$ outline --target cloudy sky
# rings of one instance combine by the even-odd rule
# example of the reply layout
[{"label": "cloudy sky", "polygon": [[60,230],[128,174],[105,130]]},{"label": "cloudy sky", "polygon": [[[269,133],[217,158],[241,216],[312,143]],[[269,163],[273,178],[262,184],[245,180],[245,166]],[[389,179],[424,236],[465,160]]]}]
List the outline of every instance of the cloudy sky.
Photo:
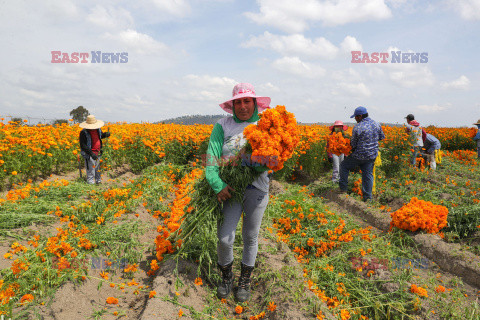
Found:
[{"label": "cloudy sky", "polygon": [[[272,106],[283,104],[302,122],[332,122],[338,119],[348,121],[356,106],[365,105],[373,119],[382,122],[403,123],[405,115],[412,112],[423,125],[468,126],[480,118],[480,62],[479,58],[480,0],[442,0],[432,1],[394,0],[180,0],[98,1],[48,0],[0,0],[0,115],[65,119],[73,108],[82,105],[104,121],[153,122],[173,117],[194,114],[219,114],[223,112],[218,105],[230,97],[233,86],[239,82],[251,82],[258,94],[272,97]],[[391,53],[387,63],[352,63],[351,50],[369,54],[376,52],[428,53],[428,63],[391,63]],[[128,63],[91,63],[91,51],[106,53],[128,53]],[[52,63],[52,50],[69,54],[86,52],[90,55],[86,63]]]}]

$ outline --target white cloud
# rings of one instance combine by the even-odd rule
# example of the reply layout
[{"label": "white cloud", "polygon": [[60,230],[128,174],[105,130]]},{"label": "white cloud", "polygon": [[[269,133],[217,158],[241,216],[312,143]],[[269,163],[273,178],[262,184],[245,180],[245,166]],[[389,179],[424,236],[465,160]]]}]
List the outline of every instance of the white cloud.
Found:
[{"label": "white cloud", "polygon": [[446,110],[447,108],[448,107],[440,106],[437,104],[433,104],[435,105],[421,105],[417,106],[417,109],[427,113],[433,113]]},{"label": "white cloud", "polygon": [[371,92],[369,88],[362,82],[358,83],[354,83],[342,82],[338,84],[338,86],[332,92],[332,94],[337,95],[345,93],[353,95],[359,97],[367,97],[371,96]]},{"label": "white cloud", "polygon": [[374,79],[379,79],[384,77],[385,73],[385,72],[382,67],[372,66],[374,67],[370,66],[372,67],[368,68],[368,76]]},{"label": "white cloud", "polygon": [[270,49],[286,56],[302,56],[326,58],[334,58],[338,51],[338,48],[325,38],[321,37],[312,40],[304,37],[303,35],[299,34],[284,36],[272,34],[267,31],[264,34],[256,37],[254,36],[242,44],[243,47],[259,47],[265,49]]},{"label": "white cloud", "polygon": [[431,86],[435,83],[435,78],[432,72],[428,67],[422,66],[412,65],[414,66],[402,66],[399,70],[390,72],[390,79],[395,82],[407,88],[417,87],[424,86]]},{"label": "white cloud", "polygon": [[463,89],[465,90],[469,88],[470,84],[470,81],[464,74],[457,79],[450,82],[442,82],[441,84],[442,88],[446,89],[450,88],[459,89]]},{"label": "white cloud", "polygon": [[459,13],[462,18],[466,20],[480,20],[480,1],[478,0],[449,0],[449,6]]},{"label": "white cloud", "polygon": [[268,82],[264,84],[260,84],[258,87],[258,90],[256,87],[256,91],[258,95],[263,95],[262,91],[263,92],[280,92],[280,88],[277,86],[269,82]]},{"label": "white cloud", "polygon": [[207,75],[203,75],[199,76],[200,75],[189,74],[184,77],[184,79],[187,83],[196,87],[200,87],[207,88],[211,87],[222,88],[228,87],[231,91],[234,85],[238,83],[236,80],[226,77],[219,77]]},{"label": "white cloud", "polygon": [[231,97],[231,93],[234,86],[239,81],[226,77],[219,77],[207,75],[198,75],[190,74],[185,76],[181,82],[181,84],[184,88],[183,92],[185,93],[181,99],[190,99],[196,101],[206,101],[218,104]]},{"label": "white cloud", "polygon": [[106,33],[103,37],[107,39],[115,40],[126,46],[130,50],[142,54],[155,54],[168,52],[169,48],[164,44],[155,40],[150,36],[146,34],[140,33],[131,29],[127,29],[129,30],[122,31],[116,34]]},{"label": "white cloud", "polygon": [[87,17],[87,21],[91,23],[100,27],[111,29],[122,29],[129,28],[133,27],[133,19],[129,11],[128,11],[123,8],[118,8],[118,9],[111,7],[106,8],[97,4],[91,11]]},{"label": "white cloud", "polygon": [[153,105],[153,102],[146,100],[143,99],[140,95],[136,94],[132,96],[134,97],[124,97],[123,99],[124,103],[128,105],[143,106],[149,106]]},{"label": "white cloud", "polygon": [[336,80],[340,82],[351,82],[353,81],[358,82],[362,80],[362,77],[359,72],[352,68],[349,68],[345,70],[333,71],[331,74],[332,79]]},{"label": "white cloud", "polygon": [[416,1],[406,0],[386,0],[385,2],[389,4],[391,7],[395,8],[399,8],[406,5],[408,3],[414,2]]},{"label": "white cloud", "polygon": [[42,4],[45,9],[45,15],[55,21],[62,20],[66,20],[78,17],[81,13],[81,11],[73,1],[69,0],[47,0]]},{"label": "white cloud", "polygon": [[344,52],[350,53],[352,51],[363,51],[362,45],[360,43],[357,39],[351,36],[346,36],[345,38],[340,45],[340,46]]},{"label": "white cloud", "polygon": [[277,28],[286,32],[295,33],[303,32],[307,28],[310,22],[321,21],[326,26],[333,26],[342,25],[355,22],[362,22],[372,20],[378,20],[390,18],[392,15],[390,10],[383,0],[367,0],[363,1],[351,0],[322,1],[318,0],[299,0],[295,1],[287,0],[257,0],[260,6],[260,13],[246,12],[245,14],[248,18],[259,24],[272,26]]},{"label": "white cloud", "polygon": [[36,91],[20,88],[19,92],[25,96],[26,97],[33,98],[37,100],[43,100],[47,98],[47,94]]},{"label": "white cloud", "polygon": [[[435,82],[435,77],[430,69],[426,64],[412,63],[387,63],[386,66],[390,69],[389,76],[391,80],[400,85],[404,87],[409,88],[427,86],[432,86]],[[411,50],[401,50],[395,47],[389,47],[387,51],[389,54],[393,51],[400,51],[410,53],[414,52]]]},{"label": "white cloud", "polygon": [[185,0],[150,0],[153,4],[159,11],[164,12],[171,15],[179,17],[183,17],[190,13],[191,9],[189,3]]},{"label": "white cloud", "polygon": [[288,73],[302,77],[311,78],[321,77],[325,74],[325,70],[320,66],[303,62],[297,57],[284,57],[273,61],[272,66],[276,69]]}]

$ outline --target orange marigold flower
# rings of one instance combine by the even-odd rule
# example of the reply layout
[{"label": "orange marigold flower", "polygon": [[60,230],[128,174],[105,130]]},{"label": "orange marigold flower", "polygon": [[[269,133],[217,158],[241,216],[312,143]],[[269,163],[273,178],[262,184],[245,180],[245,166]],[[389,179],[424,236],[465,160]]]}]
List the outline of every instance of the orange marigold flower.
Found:
[{"label": "orange marigold flower", "polygon": [[155,296],[157,294],[156,291],[150,291],[149,296],[149,298],[151,298]]},{"label": "orange marigold flower", "polygon": [[119,302],[117,298],[112,297],[108,297],[106,300],[106,303],[109,304],[118,304],[118,302]]},{"label": "orange marigold flower", "polygon": [[125,273],[134,272],[136,272],[138,267],[138,265],[136,264],[132,264],[134,265],[128,265],[124,270]]},{"label": "orange marigold flower", "polygon": [[268,306],[268,308],[271,312],[275,311],[277,306],[276,305],[273,301],[271,301]]},{"label": "orange marigold flower", "polygon": [[237,314],[241,314],[243,311],[243,307],[238,305],[235,307],[235,311]]},{"label": "orange marigold flower", "polygon": [[440,285],[436,287],[435,290],[437,293],[441,292],[445,292],[446,288]]},{"label": "orange marigold flower", "polygon": [[22,304],[25,302],[33,301],[34,297],[32,294],[26,294],[24,295],[23,295],[20,301],[21,305]]},{"label": "orange marigold flower", "polygon": [[196,286],[197,285],[199,286],[203,285],[202,279],[198,277],[197,277],[194,282]]},{"label": "orange marigold flower", "polygon": [[428,293],[427,290],[414,284],[412,284],[410,290],[411,292],[416,294],[420,296],[427,297],[428,297]]}]

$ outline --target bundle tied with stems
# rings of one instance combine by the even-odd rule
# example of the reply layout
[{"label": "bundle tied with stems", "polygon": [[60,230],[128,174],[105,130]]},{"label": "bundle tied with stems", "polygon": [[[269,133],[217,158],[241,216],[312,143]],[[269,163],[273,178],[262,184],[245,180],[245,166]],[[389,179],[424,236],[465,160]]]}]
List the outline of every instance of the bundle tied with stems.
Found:
[{"label": "bundle tied with stems", "polygon": [[[218,159],[219,177],[234,189],[230,201],[243,203],[244,191],[261,173],[269,169],[275,171],[282,169],[285,161],[292,157],[295,148],[299,141],[299,134],[295,117],[293,113],[287,112],[284,106],[278,106],[260,113],[260,120],[255,124],[247,126],[243,132],[247,142],[234,158],[226,159]],[[203,266],[210,277],[211,273],[210,267],[216,259],[216,230],[223,220],[222,208],[223,204],[218,202],[216,195],[204,176],[198,179],[194,186],[190,204],[195,209],[185,214],[179,229],[173,236],[175,242],[182,242],[181,246],[176,252],[176,256],[195,260],[199,262],[198,272]]]},{"label": "bundle tied with stems", "polygon": [[328,144],[327,152],[337,155],[337,156],[341,154],[350,155],[351,151],[350,139],[346,138],[341,132],[336,132],[332,134],[327,136],[327,146]]}]

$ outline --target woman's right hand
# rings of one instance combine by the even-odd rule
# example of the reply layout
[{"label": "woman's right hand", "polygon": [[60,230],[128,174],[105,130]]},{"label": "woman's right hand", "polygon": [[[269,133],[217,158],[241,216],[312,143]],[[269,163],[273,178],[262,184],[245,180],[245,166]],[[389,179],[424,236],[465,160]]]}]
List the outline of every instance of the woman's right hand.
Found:
[{"label": "woman's right hand", "polygon": [[228,185],[218,193],[217,196],[218,201],[221,202],[225,201],[231,198],[232,196],[230,192],[230,191],[234,192],[235,191],[233,188]]}]

